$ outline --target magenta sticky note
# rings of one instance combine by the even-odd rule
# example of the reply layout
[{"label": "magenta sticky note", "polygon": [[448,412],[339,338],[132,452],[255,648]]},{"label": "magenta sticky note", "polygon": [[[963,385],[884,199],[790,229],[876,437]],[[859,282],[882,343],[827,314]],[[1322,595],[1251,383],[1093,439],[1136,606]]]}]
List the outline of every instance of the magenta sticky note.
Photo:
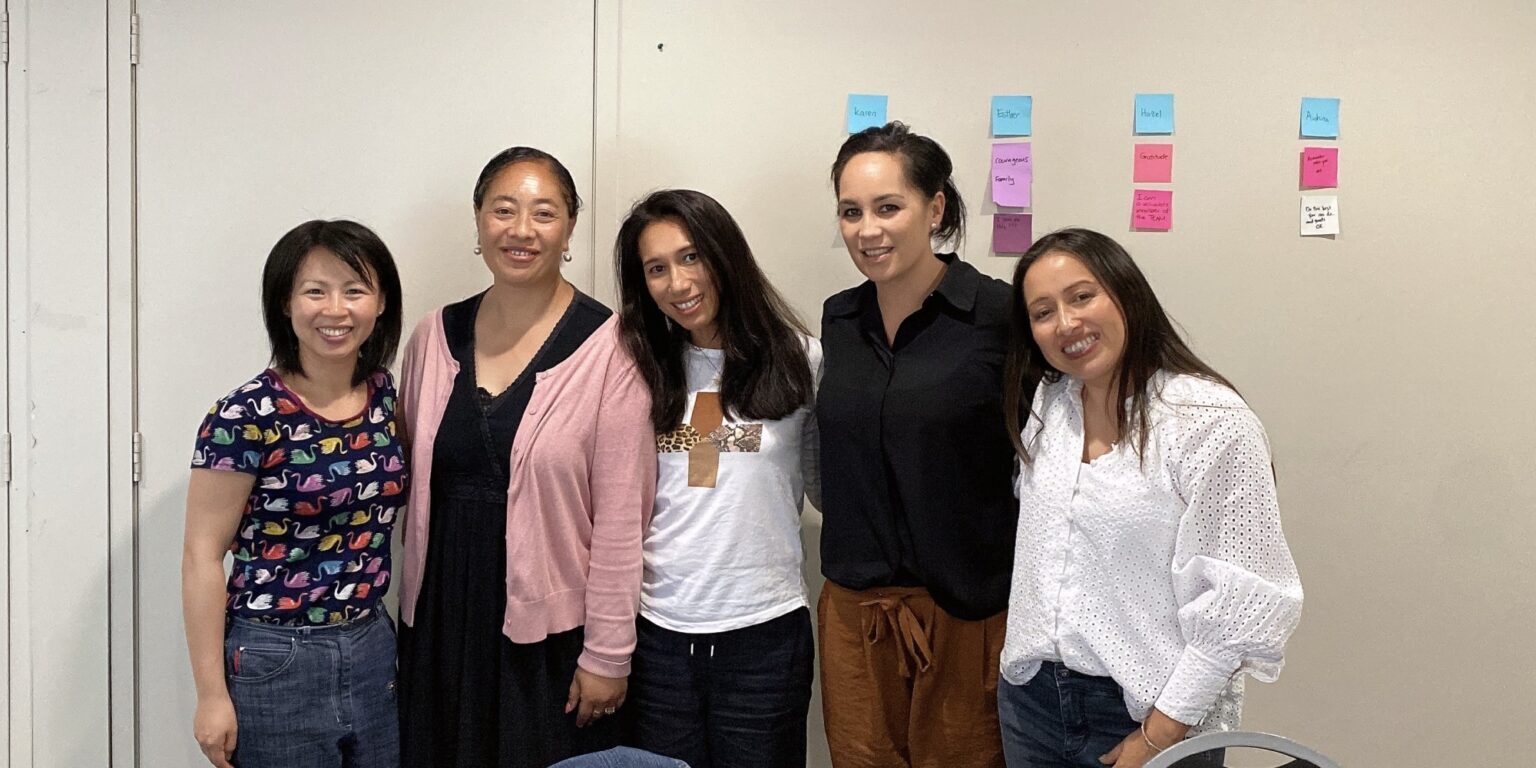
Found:
[{"label": "magenta sticky note", "polygon": [[1337,187],[1338,163],[1338,148],[1330,147],[1305,147],[1301,154],[1301,186],[1305,188],[1326,188]]},{"label": "magenta sticky note", "polygon": [[1166,183],[1171,182],[1173,155],[1173,144],[1135,144],[1134,152],[1133,182]]},{"label": "magenta sticky note", "polygon": [[1033,242],[1032,233],[1032,216],[1027,214],[999,213],[994,216],[993,241],[993,252],[999,254],[1025,253]]},{"label": "magenta sticky note", "polygon": [[1173,192],[1168,190],[1135,189],[1133,195],[1132,220],[1132,229],[1167,231],[1171,228],[1172,196]]},{"label": "magenta sticky note", "polygon": [[1013,207],[1031,207],[1032,167],[1032,145],[1027,142],[1017,143],[995,143],[992,148],[992,162],[991,185],[993,200],[998,206]]}]

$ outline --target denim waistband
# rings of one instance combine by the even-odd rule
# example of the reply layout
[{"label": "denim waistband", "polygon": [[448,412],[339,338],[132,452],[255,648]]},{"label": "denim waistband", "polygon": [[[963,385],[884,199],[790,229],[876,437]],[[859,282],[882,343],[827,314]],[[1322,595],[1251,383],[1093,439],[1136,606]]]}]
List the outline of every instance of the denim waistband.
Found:
[{"label": "denim waistband", "polygon": [[351,620],[326,624],[302,625],[287,625],[260,621],[243,617],[232,617],[230,624],[231,630],[237,626],[244,630],[254,630],[284,637],[308,638],[314,636],[337,635],[346,635],[363,630],[380,618],[387,615],[387,610],[381,602],[371,608],[367,615]]}]

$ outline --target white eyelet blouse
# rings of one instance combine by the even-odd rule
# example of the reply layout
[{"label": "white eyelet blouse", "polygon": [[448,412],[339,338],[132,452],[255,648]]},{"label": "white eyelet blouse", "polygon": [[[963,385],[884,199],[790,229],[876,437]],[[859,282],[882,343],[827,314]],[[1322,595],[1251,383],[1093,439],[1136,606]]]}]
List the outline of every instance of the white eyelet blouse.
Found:
[{"label": "white eyelet blouse", "polygon": [[1283,646],[1299,620],[1304,593],[1281,527],[1269,449],[1262,425],[1238,394],[1218,383],[1192,376],[1159,374],[1148,384],[1152,397],[1145,457],[1137,458],[1135,435],[1125,436],[1108,454],[1084,464],[1081,382],[1069,377],[1038,387],[1023,437],[1034,461],[1021,467],[1016,487],[1020,508],[1002,673],[1006,681],[1019,686],[1031,680],[1044,660],[1058,661],[1080,673],[1111,677],[1123,688],[1127,710],[1139,722],[1154,708],[1200,731],[1235,728],[1240,717],[1242,672],[1269,683],[1283,665]]}]

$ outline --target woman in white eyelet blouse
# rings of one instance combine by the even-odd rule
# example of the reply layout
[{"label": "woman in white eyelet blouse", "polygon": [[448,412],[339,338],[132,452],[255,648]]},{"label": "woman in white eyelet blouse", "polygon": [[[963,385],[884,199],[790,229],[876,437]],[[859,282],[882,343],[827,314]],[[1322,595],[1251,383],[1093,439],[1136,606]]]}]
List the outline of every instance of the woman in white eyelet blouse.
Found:
[{"label": "woman in white eyelet blouse", "polygon": [[[1272,465],[1263,426],[1232,386],[1184,345],[1132,258],[1107,235],[1070,228],[1043,237],[1023,256],[1015,272],[1006,410],[1021,459],[1017,485],[1020,513],[998,703],[1008,766],[1110,766],[1136,768],[1193,731],[1233,728],[1240,714],[1243,673],[1271,682],[1282,668],[1284,644],[1298,622],[1302,588],[1281,528]],[[1216,756],[1179,765],[1220,765]]]}]

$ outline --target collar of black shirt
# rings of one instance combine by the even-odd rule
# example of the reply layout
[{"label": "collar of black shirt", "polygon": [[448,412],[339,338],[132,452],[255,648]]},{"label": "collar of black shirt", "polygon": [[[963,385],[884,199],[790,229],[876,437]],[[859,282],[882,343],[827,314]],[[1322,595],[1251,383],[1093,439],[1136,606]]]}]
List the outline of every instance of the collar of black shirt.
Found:
[{"label": "collar of black shirt", "polygon": [[[981,275],[975,268],[962,260],[954,253],[939,253],[934,255],[949,266],[940,283],[931,296],[940,298],[960,313],[968,313],[972,310],[981,280]],[[859,314],[875,300],[875,285],[867,280],[860,285],[831,297],[825,305],[826,314],[836,317],[851,317]]]}]

